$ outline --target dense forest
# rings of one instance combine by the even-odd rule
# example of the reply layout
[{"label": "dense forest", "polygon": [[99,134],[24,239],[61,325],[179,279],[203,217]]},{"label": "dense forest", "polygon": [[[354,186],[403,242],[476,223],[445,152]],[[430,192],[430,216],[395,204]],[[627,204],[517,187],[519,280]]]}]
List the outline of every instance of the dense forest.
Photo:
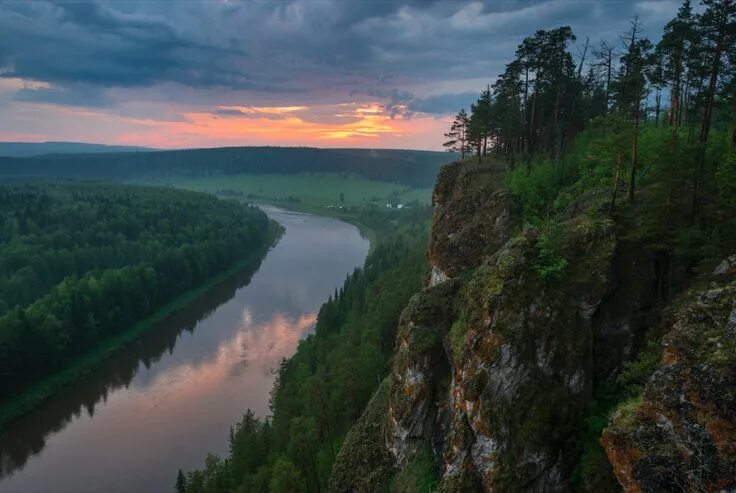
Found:
[{"label": "dense forest", "polygon": [[[635,17],[619,43],[585,41],[580,44],[569,26],[539,31],[523,40],[505,71],[479,97],[468,112],[461,109],[447,134],[446,148],[466,156],[502,156],[510,166],[509,186],[522,205],[526,221],[538,222],[552,219],[586,194],[606,193],[612,215],[619,206],[638,202],[636,234],[648,234],[684,254],[706,255],[735,244],[734,200],[736,189],[736,5],[733,0],[703,0],[699,9],[694,9],[689,0],[684,1],[676,16],[666,26],[656,45],[644,35],[646,28]],[[570,45],[576,41],[578,46],[574,53]]]},{"label": "dense forest", "polygon": [[257,147],[232,147],[224,148],[165,151],[92,154],[56,154],[24,158],[10,157],[0,157],[0,176],[9,177],[79,178],[89,179],[136,180],[166,177],[203,177],[221,174],[248,173],[266,173],[285,174],[311,172],[337,172],[352,173],[377,181],[391,182],[414,187],[427,187],[432,185],[439,167],[447,161],[448,156],[440,152],[369,149],[336,149]]},{"label": "dense forest", "polygon": [[359,220],[362,224],[378,230],[383,238],[370,253],[363,267],[349,276],[342,287],[320,308],[315,333],[301,341],[294,356],[282,362],[271,397],[271,418],[261,420],[248,410],[230,434],[230,454],[225,459],[210,455],[203,470],[179,474],[175,485],[178,492],[198,493],[205,492],[320,491],[326,488],[332,465],[348,430],[357,419],[387,373],[399,314],[409,299],[419,288],[425,275],[424,249],[426,245],[429,208],[417,208],[410,211],[365,211]]},{"label": "dense forest", "polygon": [[179,296],[240,261],[260,254],[274,234],[267,218],[260,210],[232,201],[223,201],[209,195],[168,189],[89,183],[63,184],[32,183],[0,187],[0,401],[16,395],[30,384],[61,368],[110,336],[125,330]]},{"label": "dense forest", "polygon": [[139,152],[151,151],[155,149],[137,146],[110,145],[69,142],[0,142],[0,156],[7,157],[22,157],[39,156],[48,154],[69,153],[78,153]]}]

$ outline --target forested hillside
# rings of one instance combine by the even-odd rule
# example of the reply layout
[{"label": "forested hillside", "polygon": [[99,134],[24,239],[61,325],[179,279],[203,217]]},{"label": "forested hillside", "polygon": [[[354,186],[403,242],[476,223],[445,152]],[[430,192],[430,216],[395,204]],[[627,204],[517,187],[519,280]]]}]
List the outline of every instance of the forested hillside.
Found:
[{"label": "forested hillside", "polygon": [[232,201],[222,201],[210,195],[166,189],[89,183],[69,184],[35,183],[0,187],[0,362],[0,401],[16,396],[31,384],[58,370],[111,336],[124,331],[182,294],[237,263],[260,255],[274,237],[268,218],[260,210]]},{"label": "forested hillside", "polygon": [[655,45],[644,36],[646,29],[636,17],[617,45],[586,40],[573,50],[574,34],[569,27],[538,31],[520,44],[513,61],[467,112],[461,110],[447,135],[447,146],[468,158],[442,169],[433,196],[435,208],[428,258],[432,276],[401,315],[387,398],[371,403],[354,430],[375,430],[374,439],[350,442],[338,456],[330,483],[333,491],[376,491],[427,462],[429,454],[439,491],[725,491],[736,487],[736,397],[736,348],[732,342],[736,321],[736,202],[736,1],[704,0],[697,10],[686,0]]},{"label": "forested hillside", "polygon": [[325,490],[335,458],[347,432],[360,415],[380,382],[387,374],[399,314],[410,297],[420,286],[425,275],[424,258],[429,210],[422,208],[403,212],[366,212],[360,219],[361,223],[381,231],[383,239],[368,256],[364,266],[348,277],[342,288],[321,307],[314,334],[301,341],[295,355],[282,363],[271,397],[272,416],[268,419],[258,419],[248,410],[230,435],[230,453],[227,458],[209,457],[204,470],[180,474],[176,484],[177,491],[192,493],[212,492],[315,491]]},{"label": "forested hillside", "polygon": [[369,149],[335,149],[256,147],[233,147],[229,148],[199,149],[130,153],[82,154],[63,154],[22,158],[0,157],[0,176],[13,177],[87,178],[121,180],[136,180],[166,177],[195,178],[223,174],[248,173],[291,174],[316,171],[352,173],[372,180],[397,183],[415,187],[427,187],[432,185],[439,167],[450,159],[446,153],[437,152]]},{"label": "forested hillside", "polygon": [[595,200],[606,201],[606,213],[627,223],[627,236],[650,240],[652,251],[678,260],[667,261],[667,269],[692,265],[705,258],[729,252],[736,242],[734,198],[736,191],[736,6],[732,0],[704,0],[698,9],[685,0],[674,18],[667,23],[656,45],[646,37],[647,28],[635,17],[619,43],[577,39],[569,26],[539,31],[523,40],[505,71],[479,97],[468,113],[461,109],[447,135],[446,147],[483,162],[483,156],[499,157],[508,169],[507,184],[521,208],[524,222],[549,227]]},{"label": "forested hillside", "polygon": [[135,146],[109,145],[70,142],[0,142],[0,156],[11,157],[22,157],[37,156],[49,154],[66,153],[96,153],[119,152],[142,152],[154,150],[150,148]]}]

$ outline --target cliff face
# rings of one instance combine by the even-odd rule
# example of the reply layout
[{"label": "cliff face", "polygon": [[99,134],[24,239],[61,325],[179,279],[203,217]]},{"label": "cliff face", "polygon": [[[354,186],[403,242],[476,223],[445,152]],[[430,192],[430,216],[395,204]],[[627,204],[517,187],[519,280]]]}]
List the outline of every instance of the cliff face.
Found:
[{"label": "cliff face", "polygon": [[[434,193],[435,211],[428,257],[431,273],[427,288],[417,295],[404,313],[398,336],[393,371],[390,378],[389,447],[399,467],[408,461],[417,445],[429,439],[434,445],[443,492],[482,489],[486,491],[557,491],[569,488],[569,479],[581,452],[579,438],[595,379],[610,379],[636,348],[645,326],[640,315],[656,302],[647,295],[634,302],[621,285],[627,275],[637,275],[643,291],[652,288],[656,279],[651,261],[632,253],[617,240],[612,222],[596,212],[575,215],[561,225],[558,244],[552,248],[550,238],[534,228],[517,229],[511,197],[503,188],[503,170],[498,166],[455,163],[443,169]],[[626,254],[637,266],[626,273],[616,268]],[[557,261],[567,264],[558,279],[549,272]]]},{"label": "cliff face", "polygon": [[622,404],[614,415],[610,426],[604,431],[602,442],[619,481],[627,491],[637,492],[658,491],[733,491],[736,486],[736,256],[719,264],[710,280],[701,283],[680,296],[668,311],[664,324],[666,333],[663,339],[664,351],[659,367],[646,385],[643,398]]},{"label": "cliff face", "polygon": [[492,165],[469,165],[461,163],[454,163],[441,168],[433,194],[434,213],[428,255],[430,274],[429,284],[434,285],[464,272],[481,264],[484,258],[495,252],[509,239],[512,223],[512,195],[500,185],[503,181],[504,173],[502,168]]},{"label": "cliff face", "polygon": [[[598,210],[594,196],[552,231],[519,226],[510,194],[504,189],[504,172],[498,164],[453,163],[441,171],[434,193],[435,210],[428,256],[430,274],[425,289],[415,295],[403,313],[398,330],[392,370],[388,379],[383,411],[368,411],[357,428],[365,430],[378,415],[384,420],[375,434],[381,453],[370,447],[369,457],[390,457],[389,470],[410,470],[419,451],[432,447],[441,491],[567,491],[574,488],[573,473],[582,453],[582,437],[594,387],[614,380],[624,364],[638,353],[646,332],[659,323],[662,278],[658,275],[660,259],[618,235],[614,223]],[[715,402],[719,384],[734,384],[725,370],[718,374],[711,365],[696,378],[712,380],[708,386],[700,386],[681,349],[674,351],[683,362],[679,371],[656,377],[670,386],[649,384],[647,398],[665,407],[671,388],[682,388],[678,395],[689,395],[684,379],[708,394],[691,395],[698,403],[688,412],[715,417],[700,426],[721,433],[721,447],[734,447],[729,423],[734,423],[732,396]],[[608,430],[604,442],[618,481],[632,491],[651,491],[633,471],[646,471],[641,461],[657,453],[644,454],[637,433],[651,433],[626,415]],[[356,478],[368,473],[370,461],[352,444],[342,449],[335,465],[340,477],[332,491],[371,491]],[[582,482],[577,488],[601,491]],[[723,292],[723,299],[733,300],[732,292]],[[649,424],[658,430],[658,417]],[[730,474],[734,469],[719,463]],[[685,338],[678,344],[689,347]]]}]

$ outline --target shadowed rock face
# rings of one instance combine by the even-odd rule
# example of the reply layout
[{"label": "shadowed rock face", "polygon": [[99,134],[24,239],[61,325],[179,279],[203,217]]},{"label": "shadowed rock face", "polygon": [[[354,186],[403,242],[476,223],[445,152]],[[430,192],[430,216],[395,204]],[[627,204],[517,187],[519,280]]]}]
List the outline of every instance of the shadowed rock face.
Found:
[{"label": "shadowed rock face", "polygon": [[390,432],[389,447],[398,464],[402,466],[413,451],[414,442],[434,436],[438,413],[436,402],[443,399],[446,391],[445,377],[449,372],[448,361],[443,342],[454,316],[453,303],[448,303],[456,294],[461,284],[455,281],[448,281],[436,286],[427,288],[413,297],[402,314],[397,335],[393,367],[389,380],[390,385],[389,426]]},{"label": "shadowed rock face", "polygon": [[434,443],[443,491],[461,491],[470,488],[491,491],[551,491],[564,489],[579,452],[575,443],[593,387],[595,325],[602,322],[595,317],[616,284],[611,272],[617,250],[611,221],[576,217],[564,224],[569,268],[564,282],[552,286],[540,278],[535,267],[540,233],[532,227],[512,235],[512,200],[503,187],[503,170],[495,165],[453,164],[442,170],[434,193],[435,211],[428,258],[432,272],[427,288],[417,295],[404,312],[398,335],[390,390],[388,446],[400,468],[422,439]]},{"label": "shadowed rock face", "polygon": [[[504,189],[504,170],[497,164],[462,163],[447,165],[440,174],[434,193],[435,208],[428,259],[431,274],[424,289],[413,297],[401,316],[388,386],[384,428],[379,437],[392,462],[385,475],[407,469],[421,446],[432,445],[442,492],[570,491],[573,471],[580,458],[585,418],[595,385],[615,379],[624,362],[637,354],[646,331],[659,321],[657,260],[637,245],[618,239],[613,221],[597,211],[595,196],[584,205],[578,204],[561,224],[555,255],[565,259],[566,266],[556,278],[545,274],[542,251],[549,248],[545,234],[532,227],[519,228],[511,195]],[[343,477],[343,485],[358,485],[360,478]],[[344,452],[357,461],[355,450]]]},{"label": "shadowed rock face", "polygon": [[610,266],[614,253],[615,241],[610,223],[604,220],[595,224],[576,220],[565,224],[570,266],[565,283],[553,286],[541,279],[534,266],[538,251],[539,232],[528,228],[509,241],[471,274],[459,298],[454,304],[463,308],[445,342],[451,346],[451,381],[446,412],[450,424],[442,447],[441,490],[458,491],[457,485],[475,481],[486,491],[554,491],[564,489],[579,452],[576,441],[593,385],[593,333],[592,314],[610,290]]},{"label": "shadowed rock face", "polygon": [[443,168],[438,176],[433,195],[434,210],[428,261],[430,269],[430,285],[434,285],[480,264],[485,257],[493,253],[508,240],[512,226],[512,195],[503,187],[504,173],[503,167],[497,164],[482,164],[453,163]]},{"label": "shadowed rock face", "polygon": [[670,309],[664,322],[667,332],[663,340],[665,349],[658,369],[646,385],[643,398],[620,407],[614,415],[611,425],[605,430],[601,441],[613,466],[614,473],[626,491],[636,492],[659,491],[731,491],[736,487],[736,281],[736,257],[723,261],[714,272],[714,279],[694,287],[679,297]]}]

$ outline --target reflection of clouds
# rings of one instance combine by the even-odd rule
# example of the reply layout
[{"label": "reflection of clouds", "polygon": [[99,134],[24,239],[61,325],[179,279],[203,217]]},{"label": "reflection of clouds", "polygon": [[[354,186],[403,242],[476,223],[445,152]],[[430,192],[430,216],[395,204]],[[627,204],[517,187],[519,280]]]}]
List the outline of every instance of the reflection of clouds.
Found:
[{"label": "reflection of clouds", "polygon": [[[342,284],[346,275],[363,262],[368,244],[353,226],[333,220],[268,208],[268,214],[286,226],[287,232],[268,254],[248,285],[238,288],[228,286],[226,298],[193,304],[184,318],[171,318],[159,342],[156,330],[128,350],[131,354],[122,361],[110,360],[114,370],[109,375],[102,372],[61,394],[66,397],[39,411],[54,414],[39,420],[52,422],[51,432],[33,420],[12,428],[0,441],[0,468],[16,471],[13,477],[0,478],[0,492],[17,493],[49,491],[106,491],[112,493],[167,490],[178,469],[201,468],[207,452],[227,453],[227,432],[249,407],[261,418],[269,414],[269,396],[281,358],[292,356],[301,338],[313,330],[319,305]],[[65,405],[65,421],[59,422],[56,410]],[[97,402],[93,418],[87,410],[89,402]]]},{"label": "reflection of clouds", "polygon": [[282,359],[293,354],[300,339],[315,326],[317,313],[305,313],[296,318],[288,317],[282,313],[275,313],[271,320],[261,325],[239,333],[244,336],[245,361],[252,370],[268,374],[278,366]]},{"label": "reflection of clouds", "polygon": [[138,389],[138,393],[148,396],[149,405],[154,408],[165,401],[168,406],[175,404],[172,400],[183,403],[204,395],[217,388],[228,378],[236,376],[243,380],[251,378],[258,379],[270,375],[278,366],[283,358],[291,356],[295,351],[300,339],[315,327],[317,313],[305,313],[293,318],[281,312],[274,313],[271,319],[255,326],[250,311],[246,307],[243,311],[240,328],[231,338],[222,341],[211,358],[196,364],[191,363],[175,366],[164,372],[159,373],[155,381],[144,389]]},{"label": "reflection of clouds", "polygon": [[252,325],[253,323],[253,316],[249,306],[245,306],[243,309],[241,317],[240,326],[241,327],[248,327]]}]

